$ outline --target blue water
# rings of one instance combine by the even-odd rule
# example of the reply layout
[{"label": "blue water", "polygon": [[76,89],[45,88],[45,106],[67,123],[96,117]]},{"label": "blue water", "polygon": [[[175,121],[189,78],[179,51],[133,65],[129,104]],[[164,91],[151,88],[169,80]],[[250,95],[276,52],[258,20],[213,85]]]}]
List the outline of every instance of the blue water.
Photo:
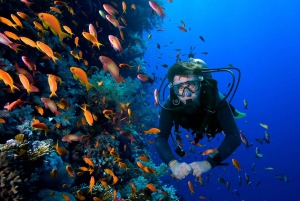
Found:
[{"label": "blue water", "polygon": [[[240,85],[232,103],[239,110],[247,113],[247,118],[237,120],[239,129],[243,130],[249,142],[254,144],[250,149],[246,149],[244,143],[225,161],[231,164],[225,169],[216,167],[211,172],[210,182],[201,187],[191,175],[180,181],[176,181],[167,177],[175,186],[179,194],[184,195],[185,200],[199,200],[200,195],[216,200],[243,200],[248,201],[299,200],[299,182],[300,174],[298,170],[300,162],[299,151],[299,134],[297,126],[299,125],[299,96],[300,86],[298,82],[299,78],[300,50],[300,26],[300,2],[292,1],[218,1],[214,0],[206,1],[201,0],[175,1],[171,3],[165,2],[166,17],[163,21],[162,27],[166,30],[162,32],[152,31],[152,38],[144,59],[149,62],[152,70],[162,79],[166,73],[166,69],[160,66],[164,64],[171,65],[175,63],[176,48],[181,48],[181,54],[188,54],[191,46],[195,47],[196,57],[205,60],[210,68],[219,67],[226,67],[228,63],[239,68],[242,73]],[[186,138],[184,148],[190,157],[180,160],[188,163],[202,159],[198,152],[206,149],[196,148],[196,154],[188,153],[190,144]],[[256,142],[254,138],[263,138],[265,130],[258,123],[268,124],[271,137],[271,143],[262,145]],[[223,92],[229,91],[226,85],[230,79],[228,75],[221,73],[212,75],[219,81],[219,89]],[[217,147],[224,136],[219,135],[220,141],[214,140],[210,144],[204,140],[200,142],[210,147]],[[219,175],[231,183],[229,192],[225,186],[217,181]],[[239,174],[231,162],[232,157],[240,162],[242,170]],[[195,186],[195,194],[190,196],[187,181],[192,181]],[[289,179],[289,183],[276,179],[275,174],[285,174]],[[184,21],[187,29],[192,28],[187,32],[182,32],[177,28],[181,25],[180,20]],[[255,158],[255,147],[260,147],[263,158],[259,159]],[[250,176],[251,186],[246,186],[244,178],[245,172]],[[238,186],[238,174],[243,177],[243,186]],[[247,111],[243,107],[244,98],[250,103]],[[231,193],[235,188],[241,194],[240,198]],[[252,163],[256,163],[255,176],[251,170]],[[198,39],[200,35],[204,37],[205,43]],[[273,167],[275,170],[265,170],[266,167]],[[162,60],[156,57],[163,53]],[[200,53],[204,51],[208,52],[207,56]],[[188,60],[187,56],[181,57],[182,60]],[[157,43],[161,45],[161,49],[156,48]],[[258,186],[254,186],[258,181],[262,183]],[[156,82],[156,87],[159,87],[160,82]],[[172,58],[168,58],[168,54],[172,54]],[[156,155],[154,147],[152,151]],[[205,180],[206,173],[202,178]],[[166,43],[169,46],[163,47]],[[171,45],[170,41],[175,41]],[[158,71],[155,66],[159,67]]]}]

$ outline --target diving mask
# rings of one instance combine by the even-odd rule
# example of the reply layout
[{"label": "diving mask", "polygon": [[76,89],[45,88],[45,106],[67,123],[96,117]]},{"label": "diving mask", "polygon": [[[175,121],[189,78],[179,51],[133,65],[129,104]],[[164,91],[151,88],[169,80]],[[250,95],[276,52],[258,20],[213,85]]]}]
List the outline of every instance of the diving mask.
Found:
[{"label": "diving mask", "polygon": [[184,95],[187,91],[185,90],[187,90],[192,93],[194,93],[198,91],[201,85],[201,84],[200,80],[191,80],[186,82],[185,82],[174,85],[171,85],[170,88],[173,89],[174,93],[178,96],[184,96]]}]

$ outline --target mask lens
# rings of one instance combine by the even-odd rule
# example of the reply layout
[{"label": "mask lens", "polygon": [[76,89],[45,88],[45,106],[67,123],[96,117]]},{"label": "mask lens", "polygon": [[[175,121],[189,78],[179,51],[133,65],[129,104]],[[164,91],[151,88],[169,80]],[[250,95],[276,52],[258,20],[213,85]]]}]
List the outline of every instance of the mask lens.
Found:
[{"label": "mask lens", "polygon": [[182,96],[184,92],[185,89],[186,91],[186,89],[193,93],[194,93],[198,90],[200,86],[200,82],[198,81],[186,81],[188,82],[181,83],[173,86],[174,93],[179,96]]}]

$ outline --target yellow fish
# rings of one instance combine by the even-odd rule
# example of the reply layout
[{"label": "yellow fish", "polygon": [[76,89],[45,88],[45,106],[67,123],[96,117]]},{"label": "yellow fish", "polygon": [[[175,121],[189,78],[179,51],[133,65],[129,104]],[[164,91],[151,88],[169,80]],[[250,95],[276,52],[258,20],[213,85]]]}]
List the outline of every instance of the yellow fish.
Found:
[{"label": "yellow fish", "polygon": [[264,124],[260,123],[260,126],[266,129],[268,129],[269,128],[267,124]]}]

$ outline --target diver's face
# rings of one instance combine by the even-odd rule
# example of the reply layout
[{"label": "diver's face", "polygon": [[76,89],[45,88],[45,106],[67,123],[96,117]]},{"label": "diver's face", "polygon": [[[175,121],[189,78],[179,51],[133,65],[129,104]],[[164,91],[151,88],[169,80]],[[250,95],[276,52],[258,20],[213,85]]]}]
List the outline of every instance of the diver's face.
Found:
[{"label": "diver's face", "polygon": [[[190,75],[182,76],[176,75],[174,78],[173,82],[173,86],[176,85],[181,84],[182,87],[178,90],[181,95],[177,95],[178,99],[183,103],[186,104],[186,101],[190,99],[195,103],[199,104],[200,86],[193,94],[193,85],[186,84],[184,83],[188,83],[191,81],[197,81],[199,80],[196,75]],[[190,89],[192,90],[189,90]]]}]

